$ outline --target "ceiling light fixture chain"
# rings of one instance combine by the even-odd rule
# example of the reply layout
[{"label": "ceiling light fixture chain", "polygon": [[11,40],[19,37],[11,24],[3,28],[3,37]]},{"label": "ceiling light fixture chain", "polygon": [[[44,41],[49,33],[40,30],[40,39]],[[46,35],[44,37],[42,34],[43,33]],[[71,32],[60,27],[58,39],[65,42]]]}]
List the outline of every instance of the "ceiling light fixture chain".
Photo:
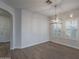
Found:
[{"label": "ceiling light fixture chain", "polygon": [[56,15],[57,11],[56,12],[57,5],[53,6],[55,7],[55,21],[57,18],[57,13]]}]

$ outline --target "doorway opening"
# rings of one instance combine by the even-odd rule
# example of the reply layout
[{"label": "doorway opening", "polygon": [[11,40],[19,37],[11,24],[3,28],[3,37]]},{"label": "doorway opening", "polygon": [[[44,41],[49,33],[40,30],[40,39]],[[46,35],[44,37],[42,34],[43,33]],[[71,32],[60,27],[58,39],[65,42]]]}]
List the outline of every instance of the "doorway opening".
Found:
[{"label": "doorway opening", "polygon": [[10,43],[12,39],[13,35],[12,36],[13,29],[12,31],[13,27],[12,20],[12,15],[8,12],[3,9],[0,8],[0,57],[10,57]]}]

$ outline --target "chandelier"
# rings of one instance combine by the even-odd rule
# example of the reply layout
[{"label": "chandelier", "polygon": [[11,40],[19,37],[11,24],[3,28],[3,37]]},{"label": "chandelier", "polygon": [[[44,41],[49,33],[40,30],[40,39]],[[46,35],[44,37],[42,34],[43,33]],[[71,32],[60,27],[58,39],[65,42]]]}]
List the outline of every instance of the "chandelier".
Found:
[{"label": "chandelier", "polygon": [[54,23],[61,23],[58,17],[57,13],[57,9],[58,5],[60,2],[60,0],[47,0],[46,3],[50,5],[53,5],[55,9],[55,13],[54,18],[53,20],[49,20],[49,22],[53,24]]}]

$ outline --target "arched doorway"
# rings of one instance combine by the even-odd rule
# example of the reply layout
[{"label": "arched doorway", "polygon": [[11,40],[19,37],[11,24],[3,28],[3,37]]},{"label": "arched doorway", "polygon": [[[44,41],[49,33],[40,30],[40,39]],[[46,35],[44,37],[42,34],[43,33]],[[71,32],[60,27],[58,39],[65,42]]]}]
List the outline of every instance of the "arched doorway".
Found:
[{"label": "arched doorway", "polygon": [[10,42],[12,41],[13,37],[13,26],[12,15],[7,11],[1,8],[0,9],[0,57],[10,57]]}]

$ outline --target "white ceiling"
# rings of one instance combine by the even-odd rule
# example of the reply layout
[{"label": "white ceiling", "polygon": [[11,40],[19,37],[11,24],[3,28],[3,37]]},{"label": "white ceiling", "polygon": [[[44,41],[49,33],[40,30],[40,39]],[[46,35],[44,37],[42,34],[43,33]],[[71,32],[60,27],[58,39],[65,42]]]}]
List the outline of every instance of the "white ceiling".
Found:
[{"label": "white ceiling", "polygon": [[[51,16],[55,14],[55,8],[52,6],[47,4],[46,1],[47,0],[1,0],[16,8],[21,8],[33,11],[33,12],[37,12],[44,15],[49,16]],[[72,9],[77,8],[79,7],[79,0],[61,0],[61,3],[60,1],[58,8],[57,6],[57,13],[61,13]],[[60,0],[58,0],[59,2]]]}]

